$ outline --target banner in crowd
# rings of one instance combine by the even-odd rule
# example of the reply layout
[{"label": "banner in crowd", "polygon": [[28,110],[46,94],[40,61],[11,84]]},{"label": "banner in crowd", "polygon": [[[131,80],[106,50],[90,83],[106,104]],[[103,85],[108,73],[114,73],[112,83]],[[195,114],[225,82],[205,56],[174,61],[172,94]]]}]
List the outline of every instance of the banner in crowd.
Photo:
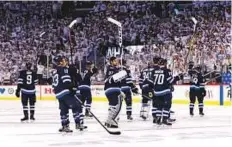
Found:
[{"label": "banner in crowd", "polygon": [[[205,104],[214,105],[231,105],[231,87],[228,85],[221,86],[217,85],[213,86],[214,85],[210,86],[206,86],[206,91],[207,93],[205,99]],[[178,86],[174,86],[175,91],[173,93],[173,103],[182,104],[189,104],[189,86],[183,85],[176,85]],[[51,86],[36,86],[36,92],[37,100],[56,100],[53,90]],[[15,93],[17,86],[0,86],[0,100],[15,100],[20,99],[15,97]],[[104,89],[104,85],[93,85],[91,89],[93,98],[93,101],[107,101],[107,99],[105,96]],[[141,102],[141,95],[133,95],[133,101],[136,102]]]}]

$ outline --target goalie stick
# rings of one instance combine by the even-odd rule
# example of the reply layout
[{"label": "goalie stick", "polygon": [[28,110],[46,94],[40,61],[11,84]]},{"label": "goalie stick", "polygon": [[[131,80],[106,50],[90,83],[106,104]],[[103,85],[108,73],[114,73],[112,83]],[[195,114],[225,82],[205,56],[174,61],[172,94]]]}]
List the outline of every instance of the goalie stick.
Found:
[{"label": "goalie stick", "polygon": [[[119,135],[122,133],[119,131],[110,131],[107,127],[106,129],[106,125],[105,127],[100,120],[89,110],[89,112],[95,119],[108,133],[112,135]],[[86,107],[79,98],[75,95],[75,97],[82,106],[86,108]]]}]

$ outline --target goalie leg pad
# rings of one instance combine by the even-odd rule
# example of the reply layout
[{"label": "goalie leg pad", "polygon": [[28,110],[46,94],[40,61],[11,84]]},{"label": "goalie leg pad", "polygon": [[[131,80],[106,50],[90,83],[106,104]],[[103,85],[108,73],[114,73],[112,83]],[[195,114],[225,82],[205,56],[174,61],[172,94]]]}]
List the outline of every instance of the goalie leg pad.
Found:
[{"label": "goalie leg pad", "polygon": [[122,95],[119,93],[114,93],[110,96],[112,97],[107,98],[109,99],[109,106],[110,104],[108,111],[108,117],[106,122],[109,124],[118,124],[116,123],[117,117],[118,117],[121,110],[122,104]]}]

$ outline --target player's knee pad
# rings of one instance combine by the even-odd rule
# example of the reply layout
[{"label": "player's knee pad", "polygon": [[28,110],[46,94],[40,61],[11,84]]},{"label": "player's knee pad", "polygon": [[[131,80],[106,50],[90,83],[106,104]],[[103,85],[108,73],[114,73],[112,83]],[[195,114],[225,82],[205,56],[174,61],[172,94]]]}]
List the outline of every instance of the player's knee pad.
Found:
[{"label": "player's knee pad", "polygon": [[197,97],[198,103],[203,103],[204,97],[203,96],[199,94]]},{"label": "player's knee pad", "polygon": [[36,101],[36,97],[34,96],[32,97],[30,97],[29,100],[29,104],[31,105],[35,105]]},{"label": "player's knee pad", "polygon": [[109,109],[109,116],[114,120],[117,118],[120,112],[122,104],[122,102],[119,97],[118,102],[118,104],[114,106],[110,106]]},{"label": "player's knee pad", "polygon": [[26,98],[25,99],[21,99],[21,102],[23,106],[27,106],[28,104],[28,102]]},{"label": "player's knee pad", "polygon": [[166,97],[164,109],[170,110],[172,103],[172,99],[171,95],[167,95]]},{"label": "player's knee pad", "polygon": [[88,91],[86,91],[86,98],[87,102],[92,102],[92,95],[90,90]]},{"label": "player's knee pad", "polygon": [[155,96],[152,100],[152,106],[158,108],[160,103],[159,102],[159,101]]}]

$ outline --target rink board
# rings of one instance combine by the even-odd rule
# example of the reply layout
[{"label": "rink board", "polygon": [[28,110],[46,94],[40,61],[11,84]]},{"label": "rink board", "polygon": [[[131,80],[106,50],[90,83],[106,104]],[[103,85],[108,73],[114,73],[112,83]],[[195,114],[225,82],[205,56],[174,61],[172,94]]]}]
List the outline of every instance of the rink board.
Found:
[{"label": "rink board", "polygon": [[[227,106],[232,104],[231,101],[231,90],[229,86],[227,85],[208,85],[210,86],[206,86],[206,91],[207,93],[205,99],[205,104],[208,105],[222,105]],[[178,104],[189,104],[189,86],[187,85],[177,85],[175,86],[174,87],[175,91],[173,93],[173,103]],[[55,96],[53,92],[53,90],[51,86],[39,85],[40,86],[36,86],[36,92],[37,100],[55,100]],[[17,86],[0,86],[0,100],[19,100],[19,98],[15,97],[15,93]],[[104,85],[93,85],[91,88],[92,95],[93,97],[93,101],[97,101],[106,102],[107,100],[104,93]],[[138,103],[136,102],[141,102],[141,95],[133,95],[133,102]]]}]

